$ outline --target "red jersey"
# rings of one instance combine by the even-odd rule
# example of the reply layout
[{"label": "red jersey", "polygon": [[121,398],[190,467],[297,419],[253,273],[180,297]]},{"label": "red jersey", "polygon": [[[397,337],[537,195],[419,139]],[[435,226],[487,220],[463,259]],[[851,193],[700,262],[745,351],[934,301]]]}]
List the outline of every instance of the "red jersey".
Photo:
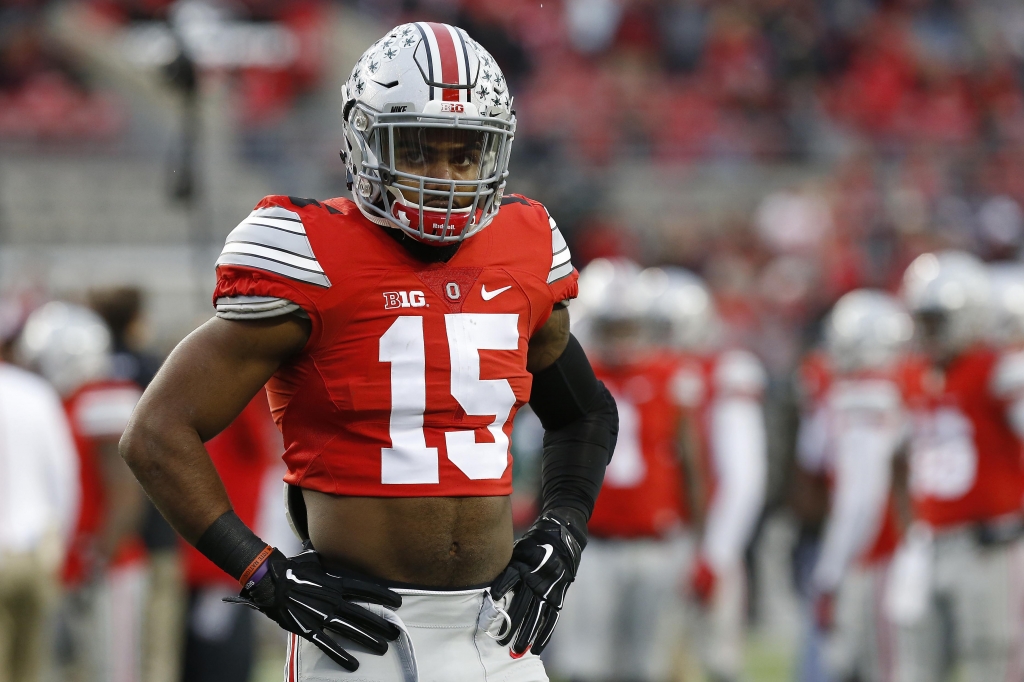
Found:
[{"label": "red jersey", "polygon": [[913,436],[911,444],[910,483],[917,517],[938,528],[989,519],[1021,511],[1024,482],[1021,441],[1010,425],[1006,415],[1009,402],[1020,391],[1011,386],[1020,379],[1019,367],[1013,365],[1020,360],[1015,354],[1003,356],[988,347],[976,347],[961,354],[941,373],[935,370],[907,394],[913,416]]},{"label": "red jersey", "polygon": [[[253,527],[256,522],[264,474],[272,460],[280,454],[280,435],[276,433],[264,391],[260,391],[232,423],[222,432],[206,443],[206,448],[223,482],[234,511],[247,526]],[[182,541],[186,571],[186,581],[190,588],[219,583],[235,586],[237,581],[225,573],[188,543]]]},{"label": "red jersey", "polygon": [[[64,582],[74,587],[89,578],[87,574],[91,563],[90,558],[107,512],[106,497],[97,448],[101,442],[118,442],[141,395],[141,391],[136,384],[125,381],[99,381],[80,387],[64,401],[80,462],[79,470],[81,490],[79,514],[64,568]],[[140,538],[133,536],[123,542],[113,557],[114,566],[136,560],[145,553]]]},{"label": "red jersey", "polygon": [[595,364],[595,372],[614,396],[619,413],[619,429],[615,452],[605,474],[603,485],[588,526],[590,534],[599,537],[629,538],[661,536],[682,524],[686,517],[682,473],[677,453],[680,419],[680,412],[672,392],[676,363],[666,360],[656,360],[623,367],[605,367]]},{"label": "red jersey", "polygon": [[563,238],[541,204],[515,195],[504,198],[502,209],[486,229],[465,241],[448,263],[419,261],[383,228],[371,223],[347,198],[320,202],[277,196],[267,197],[229,236],[218,263],[214,301],[283,299],[302,307],[313,328],[304,352],[277,372],[268,384],[271,407],[285,441],[286,482],[331,494],[384,497],[509,495],[511,491],[510,436],[514,414],[529,398],[532,379],[526,368],[528,340],[548,319],[554,305],[577,294],[577,276]]}]

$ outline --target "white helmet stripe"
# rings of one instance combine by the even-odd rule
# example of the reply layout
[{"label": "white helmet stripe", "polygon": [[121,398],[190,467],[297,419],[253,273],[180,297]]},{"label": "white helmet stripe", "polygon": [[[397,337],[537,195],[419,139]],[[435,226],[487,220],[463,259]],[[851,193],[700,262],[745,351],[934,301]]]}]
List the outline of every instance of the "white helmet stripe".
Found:
[{"label": "white helmet stripe", "polygon": [[[429,64],[430,70],[427,76],[434,82],[444,82],[442,69],[442,65],[440,52],[436,37],[433,30],[428,22],[417,22],[416,25],[420,30],[427,48],[429,55]],[[443,89],[436,88],[431,85],[430,92],[430,99],[443,99]]]},{"label": "white helmet stripe", "polygon": [[[458,66],[458,83],[461,85],[468,85],[469,81],[468,76],[468,68],[466,48],[461,34],[457,28],[447,24],[443,24],[451,36],[455,50],[456,58]],[[462,89],[457,90],[458,96],[458,100],[464,102],[468,101],[468,90]]]}]

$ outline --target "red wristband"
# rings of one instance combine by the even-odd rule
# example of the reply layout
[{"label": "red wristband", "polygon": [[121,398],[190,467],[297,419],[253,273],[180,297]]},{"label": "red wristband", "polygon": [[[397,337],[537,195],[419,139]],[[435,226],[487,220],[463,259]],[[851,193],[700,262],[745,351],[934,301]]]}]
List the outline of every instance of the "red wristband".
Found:
[{"label": "red wristband", "polygon": [[252,561],[244,571],[239,579],[239,583],[242,588],[245,588],[250,579],[264,563],[268,560],[274,549],[271,545],[267,545]]}]

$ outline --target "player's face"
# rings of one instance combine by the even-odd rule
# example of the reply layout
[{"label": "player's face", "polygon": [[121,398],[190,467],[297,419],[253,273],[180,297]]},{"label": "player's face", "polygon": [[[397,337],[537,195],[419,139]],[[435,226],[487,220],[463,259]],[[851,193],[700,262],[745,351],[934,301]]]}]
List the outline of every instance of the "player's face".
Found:
[{"label": "player's face", "polygon": [[595,323],[594,336],[598,352],[601,356],[602,362],[609,365],[624,365],[638,360],[644,350],[644,329],[639,320],[602,320]]},{"label": "player's face", "polygon": [[939,362],[947,360],[950,352],[947,341],[948,332],[947,328],[948,322],[948,316],[942,311],[919,311],[914,314],[915,331],[921,348],[932,360]]},{"label": "player's face", "polygon": [[[443,191],[444,195],[425,195],[423,205],[430,208],[447,209],[452,181],[476,181],[493,173],[495,136],[470,130],[455,130],[444,128],[426,128],[400,127],[395,129],[394,151],[396,171],[438,180],[436,183],[426,181],[423,189]],[[407,200],[413,203],[419,203],[419,189],[417,180],[401,177],[395,183]],[[455,196],[451,208],[466,208],[472,204],[473,196]],[[456,185],[454,191],[472,193],[476,189],[473,185]]]}]

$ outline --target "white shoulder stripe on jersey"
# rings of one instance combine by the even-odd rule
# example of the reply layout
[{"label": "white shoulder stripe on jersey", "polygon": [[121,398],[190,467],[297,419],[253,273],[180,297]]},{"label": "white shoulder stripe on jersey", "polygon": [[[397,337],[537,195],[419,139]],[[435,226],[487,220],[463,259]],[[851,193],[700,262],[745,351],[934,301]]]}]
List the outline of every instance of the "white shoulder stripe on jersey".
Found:
[{"label": "white shoulder stripe on jersey", "polygon": [[274,262],[280,263],[313,273],[323,274],[323,270],[317,260],[272,247],[242,242],[230,242],[224,245],[221,256],[232,254],[245,254],[262,258]]},{"label": "white shoulder stripe on jersey", "polygon": [[571,262],[566,263],[553,269],[549,272],[546,283],[551,284],[569,275],[573,272],[573,267]]},{"label": "white shoulder stripe on jersey", "polygon": [[279,207],[273,206],[255,210],[228,235],[217,265],[240,265],[266,271],[319,286],[330,287],[330,282],[326,276],[313,251],[298,213]]},{"label": "white shoulder stripe on jersey", "polygon": [[546,283],[550,284],[569,275],[573,270],[570,251],[565,240],[553,219],[545,207],[552,235],[552,263]]},{"label": "white shoulder stripe on jersey", "polygon": [[331,286],[330,280],[322,273],[314,272],[264,257],[242,253],[227,252],[221,254],[217,261],[216,265],[237,265],[265,271],[277,274],[287,278],[327,288]]}]

